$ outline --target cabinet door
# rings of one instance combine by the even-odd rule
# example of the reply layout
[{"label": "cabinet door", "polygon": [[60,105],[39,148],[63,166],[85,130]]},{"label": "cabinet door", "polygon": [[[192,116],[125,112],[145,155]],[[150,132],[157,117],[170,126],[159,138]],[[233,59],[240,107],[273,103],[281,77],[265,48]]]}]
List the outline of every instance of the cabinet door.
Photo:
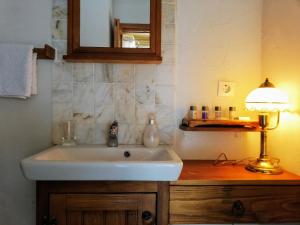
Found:
[{"label": "cabinet door", "polygon": [[156,194],[50,194],[49,205],[49,215],[56,218],[57,225],[146,225],[155,224],[156,212]]}]

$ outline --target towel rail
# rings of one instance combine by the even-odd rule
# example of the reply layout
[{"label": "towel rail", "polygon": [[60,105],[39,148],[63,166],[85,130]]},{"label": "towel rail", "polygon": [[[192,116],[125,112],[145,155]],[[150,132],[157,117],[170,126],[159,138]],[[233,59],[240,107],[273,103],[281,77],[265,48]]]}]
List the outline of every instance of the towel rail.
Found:
[{"label": "towel rail", "polygon": [[44,48],[35,48],[34,47],[33,52],[37,53],[37,59],[45,59],[54,60],[55,58],[55,49],[47,44],[45,44]]}]

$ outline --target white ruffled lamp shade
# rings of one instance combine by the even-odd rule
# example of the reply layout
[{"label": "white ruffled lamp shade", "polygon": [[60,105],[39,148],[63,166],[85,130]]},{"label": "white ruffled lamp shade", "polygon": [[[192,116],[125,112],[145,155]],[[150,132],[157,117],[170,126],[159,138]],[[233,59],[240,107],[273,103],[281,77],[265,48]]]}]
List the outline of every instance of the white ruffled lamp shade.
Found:
[{"label": "white ruffled lamp shade", "polygon": [[248,110],[255,111],[266,112],[279,111],[283,111],[288,110],[289,106],[288,102],[289,100],[287,94],[282,91],[281,90],[276,88],[266,79],[265,83],[263,83],[260,87],[255,89],[249,93],[246,99],[246,107]]}]

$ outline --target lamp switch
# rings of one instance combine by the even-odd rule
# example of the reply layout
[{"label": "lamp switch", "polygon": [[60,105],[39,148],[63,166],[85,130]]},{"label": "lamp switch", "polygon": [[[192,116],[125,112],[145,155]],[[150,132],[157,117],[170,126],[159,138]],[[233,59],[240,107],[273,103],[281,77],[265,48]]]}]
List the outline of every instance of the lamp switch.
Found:
[{"label": "lamp switch", "polygon": [[219,81],[218,84],[218,96],[234,96],[235,92],[235,84],[236,86],[235,82]]}]

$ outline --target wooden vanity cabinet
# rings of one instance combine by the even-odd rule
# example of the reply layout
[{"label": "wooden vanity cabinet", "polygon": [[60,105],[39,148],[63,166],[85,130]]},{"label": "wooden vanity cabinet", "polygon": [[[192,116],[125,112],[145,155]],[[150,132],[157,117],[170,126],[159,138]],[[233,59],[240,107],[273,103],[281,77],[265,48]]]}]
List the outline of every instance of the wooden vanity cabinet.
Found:
[{"label": "wooden vanity cabinet", "polygon": [[280,175],[268,175],[253,173],[246,170],[240,165],[216,166],[210,161],[183,161],[183,170],[179,180],[170,184],[170,224],[222,224],[245,223],[300,223],[300,177],[290,173],[286,172]]},{"label": "wooden vanity cabinet", "polygon": [[196,161],[183,161],[183,169],[178,181],[170,182],[154,182],[74,181],[37,181],[37,225],[140,225],[197,224],[221,224],[244,223],[300,223],[300,176],[286,172],[275,176],[253,173],[246,170],[240,165],[214,166],[212,161]]},{"label": "wooden vanity cabinet", "polygon": [[169,186],[168,182],[81,182],[77,181],[72,182],[68,181],[56,182],[40,182],[37,182],[37,225],[152,225],[150,224],[164,225],[168,225],[168,208]]},{"label": "wooden vanity cabinet", "polygon": [[293,223],[300,222],[300,186],[287,186],[289,185],[280,186],[238,185],[223,185],[217,186],[201,185],[195,186],[171,186],[170,213],[170,224],[220,224],[224,223],[228,224],[237,223]]}]

